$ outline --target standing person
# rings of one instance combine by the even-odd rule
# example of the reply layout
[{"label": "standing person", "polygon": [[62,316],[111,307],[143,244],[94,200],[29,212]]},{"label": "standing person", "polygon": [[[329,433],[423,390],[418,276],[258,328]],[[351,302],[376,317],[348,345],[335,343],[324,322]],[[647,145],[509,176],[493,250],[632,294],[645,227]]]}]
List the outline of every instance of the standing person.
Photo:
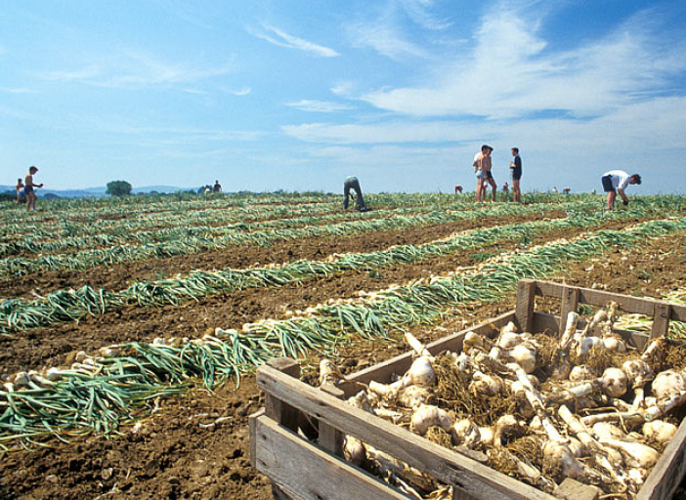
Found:
[{"label": "standing person", "polygon": [[21,178],[18,178],[18,181],[16,187],[17,203],[21,203],[22,199],[25,195],[24,189],[25,187],[23,182]]},{"label": "standing person", "polygon": [[212,192],[222,192],[222,188],[221,185],[218,180],[215,180],[215,183],[213,187]]},{"label": "standing person", "polygon": [[482,145],[480,152],[475,155],[473,163],[477,179],[476,202],[485,201],[486,191],[486,183],[489,183],[493,187],[492,200],[495,201],[496,191],[496,184],[491,172],[491,153],[494,149],[487,145]]},{"label": "standing person", "polygon": [[490,184],[492,188],[492,201],[496,202],[496,194],[497,186],[491,171],[492,168],[491,155],[493,148],[487,145],[482,145],[481,152],[476,155],[473,163],[478,173],[479,167],[482,173],[482,177],[480,180],[477,172],[477,201],[485,201],[486,193],[486,183]]},{"label": "standing person", "polygon": [[356,207],[360,212],[364,212],[369,211],[365,204],[360,186],[359,181],[356,176],[351,176],[347,177],[344,183],[344,197],[343,206],[344,210],[347,210],[349,203],[349,198],[351,189],[355,192],[356,196]]},{"label": "standing person", "polygon": [[44,184],[35,184],[33,181],[33,175],[37,174],[38,168],[34,166],[31,166],[28,173],[25,178],[25,183],[24,192],[26,197],[26,201],[27,211],[35,210],[36,199],[36,195],[33,188],[42,188]]},{"label": "standing person", "polygon": [[629,201],[624,191],[628,185],[641,185],[641,178],[639,174],[630,175],[621,170],[613,170],[603,174],[601,181],[604,190],[607,194],[607,210],[609,211],[613,210],[617,192],[619,193],[625,206],[628,205]]},{"label": "standing person", "polygon": [[514,159],[510,163],[511,174],[512,178],[512,183],[513,197],[515,202],[521,202],[520,180],[522,175],[522,164],[521,159],[519,155],[519,150],[516,146],[511,149],[511,153]]}]

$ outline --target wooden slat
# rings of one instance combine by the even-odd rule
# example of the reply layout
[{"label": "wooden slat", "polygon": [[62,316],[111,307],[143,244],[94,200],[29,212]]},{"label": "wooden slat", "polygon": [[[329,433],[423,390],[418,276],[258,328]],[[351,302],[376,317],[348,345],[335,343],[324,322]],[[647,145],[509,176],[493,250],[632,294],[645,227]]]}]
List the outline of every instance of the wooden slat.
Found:
[{"label": "wooden slat", "polygon": [[659,337],[667,336],[669,328],[671,309],[671,305],[663,303],[657,302],[654,305],[655,308],[654,317],[650,338],[653,339]]},{"label": "wooden slat", "polygon": [[560,321],[558,331],[560,335],[564,332],[566,325],[568,316],[570,312],[576,312],[579,300],[579,289],[575,287],[564,286],[561,299]]},{"label": "wooden slat", "polygon": [[251,438],[257,440],[256,469],[268,476],[288,497],[299,500],[349,500],[353,499],[376,500],[407,500],[408,497],[389,487],[376,478],[317,447],[277,424],[266,416],[255,419],[255,431]]},{"label": "wooden slat", "polygon": [[365,442],[418,469],[426,472],[445,484],[455,484],[474,497],[481,499],[504,498],[515,500],[552,500],[551,496],[483,465],[475,461],[444,448],[393,424],[345,403],[340,400],[295,379],[287,377],[267,365],[259,368],[257,374],[257,383],[262,390],[309,414],[346,434],[350,434]]},{"label": "wooden slat", "polygon": [[453,493],[452,500],[479,500],[463,490],[459,489],[461,488],[454,487],[453,489]]},{"label": "wooden slat", "polygon": [[[277,422],[293,430],[297,430],[299,424],[300,416],[298,411],[278,398],[274,398],[269,394],[265,394],[265,411],[268,416]],[[300,378],[300,367],[298,363],[292,359],[288,358],[277,358],[267,361],[267,365],[290,377]]]},{"label": "wooden slat", "polygon": [[[339,386],[345,393],[348,398],[360,389],[359,384],[367,384],[372,380],[383,383],[390,381],[393,374],[403,374],[410,368],[414,354],[411,350],[386,361],[359,371],[346,377],[348,381]],[[426,345],[427,349],[434,355],[447,350],[461,353],[463,340],[466,333],[471,332],[487,335],[495,332],[494,328],[501,328],[509,322],[514,320],[514,312],[509,312],[488,321],[452,334],[437,340]]]},{"label": "wooden slat", "polygon": [[[663,301],[657,301],[651,298],[640,298],[608,292],[583,288],[578,288],[579,292],[579,302],[581,303],[599,307],[605,307],[609,302],[613,301],[617,303],[623,312],[642,314],[649,316],[654,315],[654,306],[655,302],[668,303]],[[561,298],[565,285],[549,282],[539,281],[535,281],[535,288],[538,295],[556,298]],[[670,316],[670,320],[686,322],[686,306],[670,304],[671,308]]]},{"label": "wooden slat", "polygon": [[257,467],[255,462],[257,454],[256,445],[257,447],[257,441],[253,437],[255,434],[255,422],[257,418],[265,414],[264,408],[262,408],[249,416],[249,433],[251,438],[250,441],[250,460],[252,467]]},{"label": "wooden slat", "polygon": [[[320,421],[318,425],[319,429],[319,435],[318,444],[326,450],[338,456],[343,456],[343,450],[344,434],[334,427]],[[319,389],[339,399],[344,398],[344,392],[337,387],[331,384],[323,384]]]},{"label": "wooden slat", "polygon": [[519,280],[517,288],[517,296],[515,312],[516,324],[521,332],[532,332],[534,307],[535,301],[536,282],[532,280]]},{"label": "wooden slat", "polygon": [[[551,332],[556,332],[561,320],[559,316],[546,313],[542,313],[536,312],[534,315],[534,332],[538,333],[542,333],[546,331]],[[642,350],[649,340],[649,336],[640,332],[618,329],[614,329],[613,332],[619,335],[632,346]],[[578,326],[579,329],[583,329],[586,325],[586,321],[579,321]]]}]

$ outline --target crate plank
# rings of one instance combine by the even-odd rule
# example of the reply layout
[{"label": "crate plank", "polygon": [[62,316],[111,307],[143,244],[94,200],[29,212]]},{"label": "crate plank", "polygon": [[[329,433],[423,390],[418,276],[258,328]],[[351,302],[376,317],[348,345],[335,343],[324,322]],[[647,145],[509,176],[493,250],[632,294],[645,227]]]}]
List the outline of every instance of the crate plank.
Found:
[{"label": "crate plank", "polygon": [[[603,291],[584,288],[578,288],[579,292],[579,302],[585,304],[600,307],[605,307],[609,302],[613,301],[617,303],[623,312],[642,314],[648,316],[654,316],[654,311],[655,303],[668,303],[663,301],[657,301],[651,298],[641,298]],[[564,289],[567,286],[551,282],[535,281],[535,287],[537,295],[561,299]],[[670,316],[670,320],[682,321],[686,321],[686,306],[670,304],[671,308]]]},{"label": "crate plank", "polygon": [[517,297],[515,311],[516,323],[520,331],[530,332],[532,328],[535,302],[536,282],[532,280],[519,280],[517,288]]},{"label": "crate plank", "polygon": [[669,324],[672,306],[669,304],[657,302],[655,306],[654,318],[650,338],[653,339],[659,337],[667,336],[669,328]]},{"label": "crate plank", "polygon": [[290,497],[300,500],[348,500],[352,499],[379,500],[407,500],[408,497],[394,490],[374,477],[304,440],[267,417],[263,416],[255,419],[254,432],[250,437],[260,443],[257,447],[256,469],[268,476],[282,490]]},{"label": "crate plank", "polygon": [[346,434],[350,434],[365,442],[418,469],[426,472],[445,484],[456,484],[472,496],[481,499],[504,498],[515,500],[551,500],[553,497],[496,471],[469,458],[437,445],[415,434],[337,399],[296,379],[286,376],[266,365],[259,368],[257,374],[258,386],[266,392],[307,413]]},{"label": "crate plank", "polygon": [[[346,394],[347,398],[355,393],[360,384],[367,384],[372,380],[384,383],[389,381],[392,375],[405,373],[411,366],[414,354],[411,350],[376,365],[359,371],[347,377],[348,383],[342,383],[340,387]],[[494,333],[496,329],[504,326],[510,321],[514,321],[515,317],[513,312],[508,312],[488,321],[452,334],[425,345],[430,353],[434,355],[446,350],[461,352],[464,336],[469,332],[473,332],[486,335]]]},{"label": "crate plank", "polygon": [[576,312],[579,304],[579,288],[565,286],[562,292],[560,318],[558,333],[564,332],[566,325],[568,316],[570,312]]}]

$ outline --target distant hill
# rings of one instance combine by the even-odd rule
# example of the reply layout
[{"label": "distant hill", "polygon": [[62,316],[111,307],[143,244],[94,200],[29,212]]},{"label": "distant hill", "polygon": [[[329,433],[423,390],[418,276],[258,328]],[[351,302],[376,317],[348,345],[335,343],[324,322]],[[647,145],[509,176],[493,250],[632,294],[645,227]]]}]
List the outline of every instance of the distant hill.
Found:
[{"label": "distant hill", "polygon": [[[94,187],[90,188],[67,190],[39,189],[36,192],[39,198],[51,198],[55,196],[63,198],[92,197],[101,197],[106,196],[107,187]],[[156,192],[159,193],[173,193],[179,191],[185,191],[192,190],[197,191],[198,188],[183,188],[171,186],[146,186],[144,187],[136,187],[132,188],[132,193],[135,194]],[[9,191],[15,193],[15,186],[0,185],[0,192],[4,192]]]}]

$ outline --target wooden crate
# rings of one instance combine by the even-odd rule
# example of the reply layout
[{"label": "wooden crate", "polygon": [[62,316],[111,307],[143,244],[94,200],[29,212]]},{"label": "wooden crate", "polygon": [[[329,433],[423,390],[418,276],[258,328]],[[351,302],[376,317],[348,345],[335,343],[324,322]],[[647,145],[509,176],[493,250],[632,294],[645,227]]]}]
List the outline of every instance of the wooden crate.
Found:
[{"label": "wooden crate", "polygon": [[[485,465],[485,455],[465,449],[458,452],[437,445],[407,430],[347,404],[342,400],[355,394],[361,385],[371,381],[388,382],[393,374],[402,374],[411,366],[413,352],[407,352],[388,361],[349,375],[344,385],[316,388],[301,382],[299,364],[288,358],[273,360],[257,370],[257,382],[265,394],[265,407],[250,418],[252,465],[272,480],[274,498],[304,500],[377,500],[406,499],[410,497],[342,459],[342,437],[349,434],[453,487],[453,500],[551,500],[557,497],[578,500],[597,500],[599,490],[570,480],[565,480],[554,497],[522,482],[493,470]],[[666,335],[670,320],[686,321],[686,308],[646,298],[640,298],[534,280],[523,280],[518,284],[516,308],[512,311],[431,343],[427,347],[433,355],[446,350],[461,352],[463,336],[469,331],[492,336],[509,321],[513,321],[521,331],[558,333],[563,330],[568,312],[575,311],[581,303],[604,308],[613,300],[623,313],[637,313],[655,317],[651,335],[619,331],[626,341],[640,349],[653,337]],[[672,497],[686,470],[686,425],[683,421],[674,439],[664,452],[637,496],[637,500],[664,500]],[[550,297],[560,300],[560,316],[535,311],[535,296]]]}]

